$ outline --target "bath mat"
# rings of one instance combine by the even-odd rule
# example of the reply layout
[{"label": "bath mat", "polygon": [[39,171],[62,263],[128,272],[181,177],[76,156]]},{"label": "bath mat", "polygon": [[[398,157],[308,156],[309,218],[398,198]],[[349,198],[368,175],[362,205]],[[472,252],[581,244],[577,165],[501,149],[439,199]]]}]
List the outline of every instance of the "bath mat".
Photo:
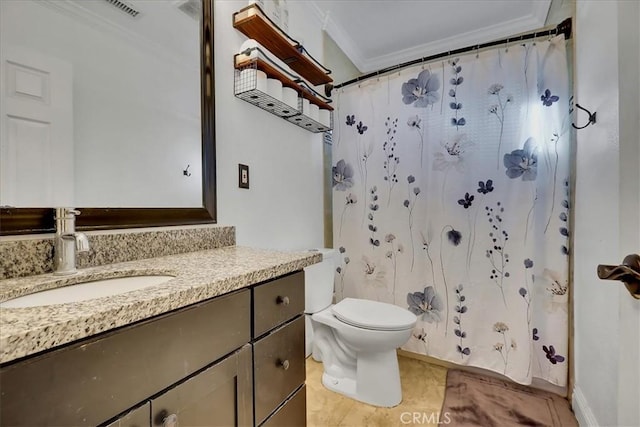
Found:
[{"label": "bath mat", "polygon": [[447,374],[446,390],[440,419],[443,424],[456,427],[471,426],[496,427],[525,425],[530,426],[577,427],[578,424],[567,400],[555,394],[516,384],[502,380],[458,370],[449,370]]}]

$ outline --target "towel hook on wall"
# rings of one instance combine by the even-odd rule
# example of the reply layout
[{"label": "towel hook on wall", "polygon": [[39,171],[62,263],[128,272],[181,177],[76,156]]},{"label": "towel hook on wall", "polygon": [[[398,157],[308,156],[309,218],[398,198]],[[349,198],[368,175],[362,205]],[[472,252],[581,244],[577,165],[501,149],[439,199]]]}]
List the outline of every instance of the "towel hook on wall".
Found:
[{"label": "towel hook on wall", "polygon": [[583,129],[587,127],[592,124],[596,124],[596,112],[591,113],[591,112],[583,107],[576,103],[576,107],[584,111],[589,115],[587,124],[583,126],[579,127],[574,123],[572,123],[572,127],[579,130],[579,129]]},{"label": "towel hook on wall", "polygon": [[189,172],[189,170],[190,164],[188,164],[186,168],[186,169],[183,170],[183,175],[188,177],[191,176],[191,172]]}]

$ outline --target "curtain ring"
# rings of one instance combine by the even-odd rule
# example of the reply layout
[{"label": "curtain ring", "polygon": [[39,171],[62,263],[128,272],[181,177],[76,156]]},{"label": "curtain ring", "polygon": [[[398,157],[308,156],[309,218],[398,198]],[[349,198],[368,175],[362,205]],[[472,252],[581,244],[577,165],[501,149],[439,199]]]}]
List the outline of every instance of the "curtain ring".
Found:
[{"label": "curtain ring", "polygon": [[508,52],[509,51],[509,47],[508,45],[510,40],[508,37],[505,43],[505,52]]},{"label": "curtain ring", "polygon": [[533,41],[532,45],[535,46],[536,46],[537,34],[537,32],[534,32]]},{"label": "curtain ring", "polygon": [[480,58],[479,57],[479,43],[476,47],[476,59]]}]

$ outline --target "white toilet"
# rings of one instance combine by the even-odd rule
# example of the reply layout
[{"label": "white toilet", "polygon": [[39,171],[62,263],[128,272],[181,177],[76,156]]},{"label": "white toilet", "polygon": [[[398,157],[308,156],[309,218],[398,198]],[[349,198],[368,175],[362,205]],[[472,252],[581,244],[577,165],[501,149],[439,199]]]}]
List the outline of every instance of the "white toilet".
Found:
[{"label": "white toilet", "polygon": [[305,268],[305,284],[307,327],[307,349],[311,351],[314,359],[323,363],[324,371],[322,379],[323,385],[329,389],[354,399],[377,406],[390,407],[398,405],[402,399],[400,379],[396,350],[409,339],[417,319],[411,312],[395,305],[362,299],[346,298],[335,305],[331,304],[332,300],[336,254],[335,250],[322,249],[323,262]]}]

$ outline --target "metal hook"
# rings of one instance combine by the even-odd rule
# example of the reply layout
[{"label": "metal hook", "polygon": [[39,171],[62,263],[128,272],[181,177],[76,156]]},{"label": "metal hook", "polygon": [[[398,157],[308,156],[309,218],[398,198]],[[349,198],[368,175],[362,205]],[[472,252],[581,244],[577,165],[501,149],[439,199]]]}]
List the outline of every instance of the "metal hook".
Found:
[{"label": "metal hook", "polygon": [[586,125],[579,127],[572,123],[572,127],[579,130],[587,127],[592,124],[596,124],[596,112],[591,113],[590,111],[584,108],[578,104],[576,102],[576,107],[584,111],[589,115],[588,119],[588,123]]},{"label": "metal hook", "polygon": [[189,163],[186,168],[186,169],[183,170],[183,175],[188,177],[191,176],[191,172],[188,171],[190,166]]}]

